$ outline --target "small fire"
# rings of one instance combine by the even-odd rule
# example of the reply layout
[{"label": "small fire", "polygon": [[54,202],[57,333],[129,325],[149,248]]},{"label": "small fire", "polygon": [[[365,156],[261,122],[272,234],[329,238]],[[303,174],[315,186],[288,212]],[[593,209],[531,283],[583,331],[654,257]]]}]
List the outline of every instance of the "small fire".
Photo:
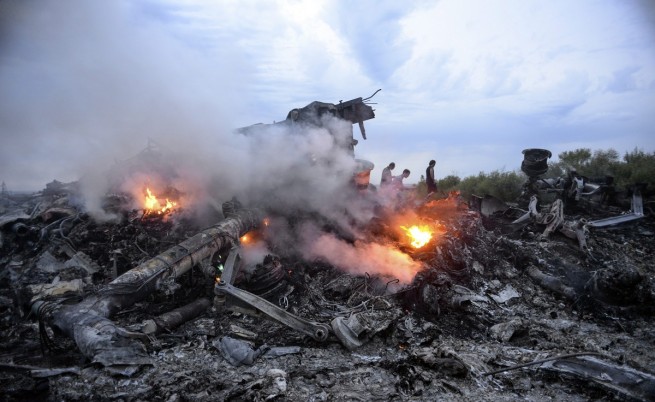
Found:
[{"label": "small fire", "polygon": [[154,214],[164,214],[173,210],[177,206],[177,202],[170,201],[167,197],[163,206],[157,197],[153,194],[149,188],[146,188],[147,195],[146,195],[144,208],[145,210],[145,215]]},{"label": "small fire", "polygon": [[428,226],[424,225],[420,226],[414,225],[408,228],[402,225],[401,227],[405,232],[411,240],[411,245],[415,248],[420,248],[426,245],[432,238],[432,231]]}]

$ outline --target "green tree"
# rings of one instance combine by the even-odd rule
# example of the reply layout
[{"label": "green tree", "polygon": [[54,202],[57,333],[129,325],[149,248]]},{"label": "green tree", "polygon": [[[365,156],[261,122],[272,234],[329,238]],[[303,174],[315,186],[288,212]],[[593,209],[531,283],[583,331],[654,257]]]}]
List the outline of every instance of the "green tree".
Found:
[{"label": "green tree", "polygon": [[619,153],[613,149],[591,151],[589,148],[582,148],[572,151],[565,151],[559,154],[559,162],[550,164],[547,177],[559,177],[568,173],[571,169],[575,169],[579,174],[591,178],[599,178],[607,176],[614,176],[619,162]]},{"label": "green tree", "polygon": [[437,184],[439,191],[447,192],[459,189],[459,185],[461,180],[458,176],[454,175],[449,175],[439,180],[438,179]]},{"label": "green tree", "polygon": [[615,172],[617,165],[620,161],[618,152],[611,148],[607,150],[595,150],[584,171],[584,175],[591,178],[599,178],[607,176],[615,176]]},{"label": "green tree", "polygon": [[592,153],[590,149],[586,148],[580,148],[573,151],[565,151],[559,154],[558,157],[561,163],[562,163],[569,168],[573,168],[579,171],[583,171],[585,167],[587,167],[592,157]]},{"label": "green tree", "polygon": [[623,156],[623,162],[615,164],[615,185],[622,187],[627,187],[639,183],[646,183],[649,190],[651,191],[655,190],[655,152],[647,153],[642,150],[636,148],[632,151],[627,153]]}]

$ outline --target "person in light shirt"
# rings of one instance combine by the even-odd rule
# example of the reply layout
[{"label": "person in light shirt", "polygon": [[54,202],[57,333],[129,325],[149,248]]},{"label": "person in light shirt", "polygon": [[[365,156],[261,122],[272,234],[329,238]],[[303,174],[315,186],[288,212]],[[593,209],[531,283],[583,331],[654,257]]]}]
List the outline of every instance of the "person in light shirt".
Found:
[{"label": "person in light shirt", "polygon": [[383,169],[382,174],[380,186],[383,187],[390,185],[391,185],[392,181],[392,172],[391,172],[395,167],[395,163],[391,162],[388,166]]},{"label": "person in light shirt", "polygon": [[399,189],[403,189],[404,187],[403,183],[403,179],[409,177],[410,173],[411,173],[409,169],[404,169],[401,175],[395,176],[392,177],[392,184],[395,188]]}]

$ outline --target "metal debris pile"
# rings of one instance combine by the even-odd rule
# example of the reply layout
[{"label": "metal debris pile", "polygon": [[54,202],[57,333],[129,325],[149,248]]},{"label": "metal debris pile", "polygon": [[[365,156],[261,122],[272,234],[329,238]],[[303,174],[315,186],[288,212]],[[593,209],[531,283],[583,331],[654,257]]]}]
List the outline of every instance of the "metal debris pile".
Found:
[{"label": "metal debris pile", "polygon": [[242,209],[238,203],[224,203],[222,217],[212,228],[199,227],[177,210],[177,218],[130,213],[119,223],[97,223],[75,205],[75,186],[52,182],[42,193],[20,196],[3,195],[0,206],[0,306],[2,310],[0,363],[3,394],[6,399],[107,400],[482,400],[545,399],[568,400],[655,400],[653,302],[655,298],[652,257],[655,245],[655,225],[650,216],[623,226],[593,228],[585,233],[585,246],[555,231],[543,237],[544,222],[526,219],[507,229],[507,211],[482,201],[471,211],[455,193],[446,199],[408,205],[423,221],[440,222],[441,234],[415,250],[393,235],[387,215],[402,211],[382,211],[367,229],[371,238],[406,251],[422,268],[410,283],[402,285],[388,276],[347,274],[321,260],[308,261],[279,249],[249,271],[241,263],[242,235],[258,233],[263,217],[258,211]]}]

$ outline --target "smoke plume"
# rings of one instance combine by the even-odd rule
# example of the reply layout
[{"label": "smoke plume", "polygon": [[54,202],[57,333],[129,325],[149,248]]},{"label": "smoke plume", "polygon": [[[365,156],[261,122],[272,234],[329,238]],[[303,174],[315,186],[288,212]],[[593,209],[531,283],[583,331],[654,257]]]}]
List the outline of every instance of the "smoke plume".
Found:
[{"label": "smoke plume", "polygon": [[[246,105],[248,69],[239,48],[229,43],[207,44],[167,21],[180,16],[159,6],[160,15],[153,17],[154,4],[120,0],[110,2],[27,0],[15,2],[0,2],[0,130],[3,139],[0,149],[0,171],[10,188],[38,190],[51,180],[79,181],[86,209],[97,220],[118,219],[103,209],[103,198],[109,192],[128,192],[138,204],[147,186],[160,190],[171,187],[180,192],[186,208],[194,208],[205,202],[215,206],[236,196],[245,205],[261,206],[284,215],[319,217],[355,239],[358,227],[372,216],[370,203],[352,196],[352,188],[347,187],[356,164],[352,155],[342,145],[352,139],[352,123],[332,117],[324,118],[320,127],[291,128],[280,124],[263,126],[246,134],[235,132]],[[380,272],[408,279],[419,268],[405,257],[373,244],[353,247],[328,234],[318,232],[315,244],[287,240],[286,245],[293,248],[304,246],[303,255],[323,258],[351,272]],[[297,236],[281,227],[276,237],[292,239]],[[289,105],[289,109],[306,105]]]}]

